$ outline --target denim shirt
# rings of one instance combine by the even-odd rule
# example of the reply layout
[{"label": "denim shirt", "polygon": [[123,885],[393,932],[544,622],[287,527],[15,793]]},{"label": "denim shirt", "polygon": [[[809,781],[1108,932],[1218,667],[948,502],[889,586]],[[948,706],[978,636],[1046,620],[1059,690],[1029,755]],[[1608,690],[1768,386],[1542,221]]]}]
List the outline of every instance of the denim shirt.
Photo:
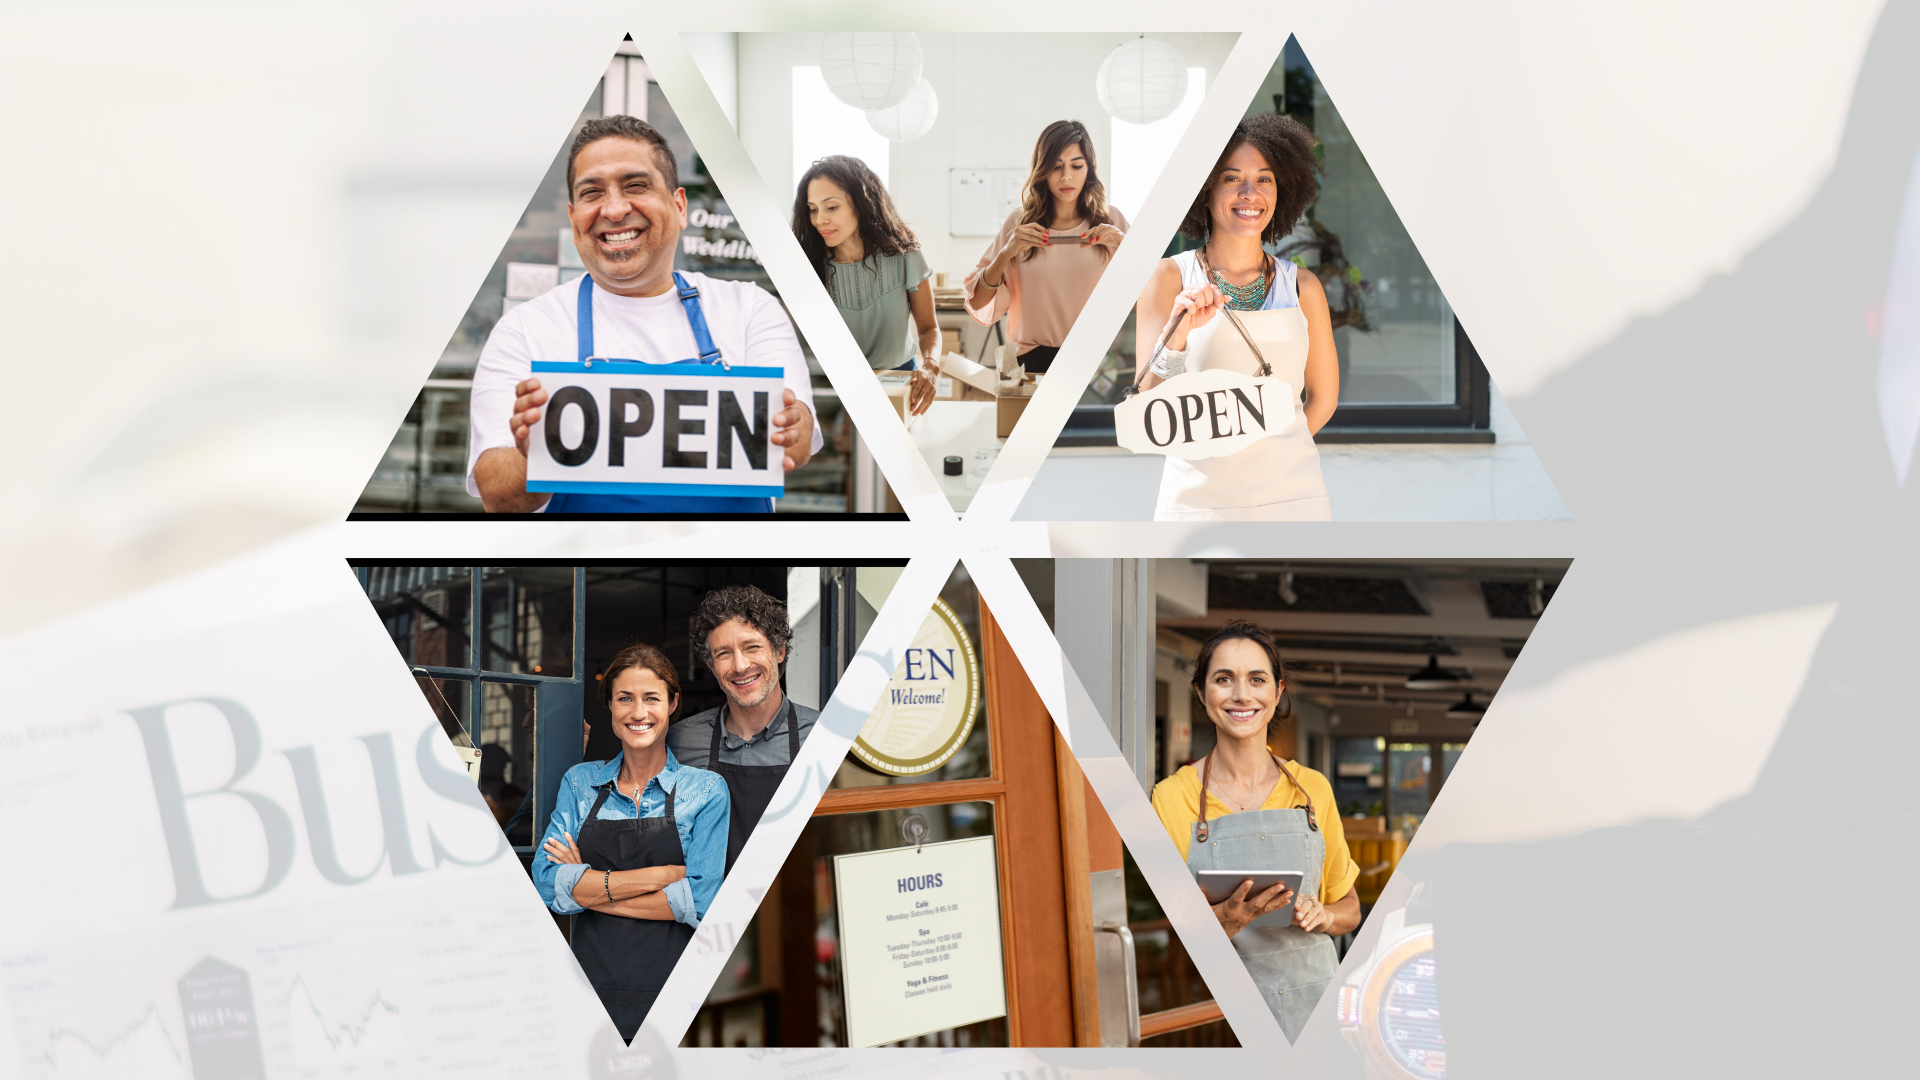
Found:
[{"label": "denim shirt", "polygon": [[[598,819],[620,820],[664,816],[667,789],[674,792],[676,825],[685,860],[686,876],[662,890],[676,921],[697,927],[722,883],[730,816],[729,796],[724,780],[716,773],[680,765],[669,748],[664,769],[643,788],[638,805],[616,786],[599,809]],[[582,825],[598,796],[598,787],[616,781],[623,759],[617,755],[608,761],[578,763],[565,773],[551,820],[532,862],[532,877],[540,896],[553,911],[567,915],[585,910],[571,894],[589,865],[555,863],[545,854],[544,841],[570,835],[578,842]]]}]

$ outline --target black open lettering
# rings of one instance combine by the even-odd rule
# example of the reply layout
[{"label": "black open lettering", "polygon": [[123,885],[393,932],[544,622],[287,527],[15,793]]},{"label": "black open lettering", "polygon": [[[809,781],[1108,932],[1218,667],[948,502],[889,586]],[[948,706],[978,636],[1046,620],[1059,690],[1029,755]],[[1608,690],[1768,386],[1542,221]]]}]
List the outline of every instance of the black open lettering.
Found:
[{"label": "black open lettering", "polygon": [[[544,437],[549,454],[553,460],[564,466],[581,466],[591,459],[598,444],[599,416],[597,404],[589,391],[579,386],[565,386],[551,396],[544,418]],[[561,431],[561,419],[567,405],[578,406],[583,418],[583,435],[577,447],[569,448],[563,442]]]},{"label": "black open lettering", "polygon": [[1227,418],[1228,414],[1224,406],[1227,391],[1221,390],[1207,392],[1208,421],[1211,428],[1213,438],[1223,438],[1233,433],[1229,431],[1223,431],[1220,426],[1220,420]]},{"label": "black open lettering", "polygon": [[707,468],[707,454],[703,451],[686,451],[679,448],[682,435],[704,435],[706,427],[705,419],[687,419],[682,416],[682,409],[688,407],[705,407],[709,401],[707,391],[679,390],[666,390],[664,394],[663,448],[662,465],[667,468]]},{"label": "black open lettering", "polygon": [[[644,436],[651,428],[655,412],[652,398],[645,390],[630,388],[615,388],[610,391],[610,408],[608,464],[614,467],[624,466],[625,442],[627,438]],[[630,404],[636,408],[635,420],[627,421],[627,411]]]},{"label": "black open lettering", "polygon": [[[1144,422],[1147,437],[1153,446],[1168,446],[1178,434],[1178,420],[1171,402],[1164,398],[1157,398],[1149,401],[1145,407]],[[1154,421],[1154,410],[1156,406],[1164,408],[1166,412],[1166,424],[1169,433],[1164,441],[1155,437]]]},{"label": "black open lettering", "polygon": [[732,468],[733,450],[736,435],[745,450],[751,470],[766,470],[767,464],[769,394],[763,390],[753,394],[754,421],[750,427],[740,407],[738,394],[722,391],[719,396],[717,467],[724,470]]},{"label": "black open lettering", "polygon": [[1242,434],[1246,432],[1245,413],[1251,413],[1258,428],[1264,432],[1266,428],[1264,420],[1264,385],[1256,384],[1255,393],[1262,403],[1257,407],[1241,388],[1233,388],[1232,392],[1237,400],[1236,410],[1240,424],[1239,430],[1235,434]]},{"label": "black open lettering", "polygon": [[1194,441],[1192,434],[1192,422],[1203,417],[1205,408],[1199,395],[1180,395],[1184,437],[1183,442],[1190,443]]}]

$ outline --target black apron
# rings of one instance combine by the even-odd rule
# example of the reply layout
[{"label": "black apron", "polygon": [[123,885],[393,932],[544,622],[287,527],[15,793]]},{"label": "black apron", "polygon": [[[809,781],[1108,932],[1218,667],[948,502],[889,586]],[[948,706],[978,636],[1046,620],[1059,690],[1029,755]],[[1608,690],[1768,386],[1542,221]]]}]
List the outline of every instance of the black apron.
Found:
[{"label": "black apron", "polygon": [[[574,916],[571,948],[623,1040],[631,1041],[695,930],[677,921],[638,919],[587,910]],[[616,781],[609,781],[601,790],[579,831],[578,846],[591,875],[595,871],[620,871],[686,864],[674,814],[674,795],[667,790],[664,816],[623,820],[596,818]]]},{"label": "black apron", "polygon": [[731,811],[724,869],[729,874],[752,829],[757,824],[800,749],[799,725],[792,701],[789,697],[783,704],[788,728],[788,764],[767,766],[751,766],[723,763],[720,758],[723,742],[723,729],[728,707],[723,705],[716,715],[707,768],[721,776],[727,784]]}]

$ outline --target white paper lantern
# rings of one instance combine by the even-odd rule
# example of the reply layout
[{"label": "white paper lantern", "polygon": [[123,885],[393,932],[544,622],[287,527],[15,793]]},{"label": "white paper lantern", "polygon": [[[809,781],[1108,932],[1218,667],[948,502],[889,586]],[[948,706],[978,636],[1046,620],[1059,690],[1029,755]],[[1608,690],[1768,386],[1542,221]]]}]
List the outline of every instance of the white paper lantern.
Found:
[{"label": "white paper lantern", "polygon": [[1096,92],[1103,108],[1113,117],[1132,124],[1150,124],[1171,115],[1184,99],[1188,85],[1187,65],[1180,53],[1168,44],[1154,39],[1137,38],[1123,43],[1105,58],[1096,76]]},{"label": "white paper lantern", "polygon": [[867,122],[874,131],[894,142],[910,141],[925,135],[930,130],[938,116],[938,101],[935,91],[928,81],[922,77],[903,100],[893,107],[867,113]]},{"label": "white paper lantern", "polygon": [[901,103],[920,81],[924,55],[916,34],[883,32],[836,32],[823,35],[821,58],[822,75],[834,96],[845,103],[869,112],[893,107]]}]

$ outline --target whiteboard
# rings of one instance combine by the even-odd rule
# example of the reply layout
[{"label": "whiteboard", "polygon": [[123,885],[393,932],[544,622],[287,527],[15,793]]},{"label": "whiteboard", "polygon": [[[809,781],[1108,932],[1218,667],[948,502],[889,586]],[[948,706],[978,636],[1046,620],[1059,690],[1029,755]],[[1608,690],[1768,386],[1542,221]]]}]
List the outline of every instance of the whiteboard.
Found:
[{"label": "whiteboard", "polygon": [[1007,217],[1020,206],[1022,189],[1027,171],[1019,169],[956,169],[950,169],[950,193],[949,204],[950,234],[954,236],[994,236]]}]

